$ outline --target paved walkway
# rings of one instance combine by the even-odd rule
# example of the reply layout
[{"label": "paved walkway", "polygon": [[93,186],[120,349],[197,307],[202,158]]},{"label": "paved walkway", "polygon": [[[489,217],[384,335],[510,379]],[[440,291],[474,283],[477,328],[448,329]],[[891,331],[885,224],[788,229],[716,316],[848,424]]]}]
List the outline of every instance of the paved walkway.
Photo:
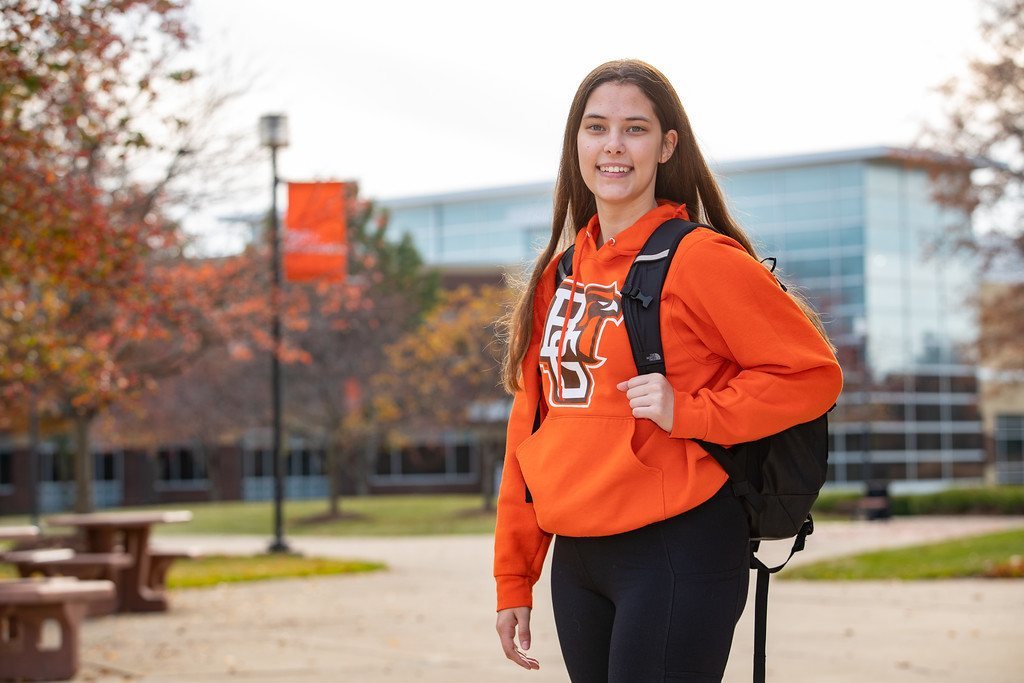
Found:
[{"label": "paved walkway", "polygon": [[[87,622],[84,628],[80,680],[117,681],[308,681],[480,683],[566,681],[554,631],[546,575],[538,586],[531,653],[541,661],[541,671],[525,672],[503,659],[493,628],[493,590],[490,576],[491,538],[484,536],[400,538],[291,538],[292,545],[306,554],[383,560],[391,569],[371,574],[243,584],[174,592],[172,613],[107,617]],[[1017,683],[1024,677],[1024,649],[1021,645],[1024,581],[959,580],[930,582],[775,582],[772,587],[768,645],[769,680],[788,683],[899,683],[924,680]],[[795,564],[869,548],[898,546],[1024,525],[1024,518],[907,518],[884,523],[840,522],[822,523]],[[750,681],[753,595],[737,631],[726,683]],[[268,539],[249,537],[170,537],[157,540],[169,545],[195,545],[211,552],[259,552]]]}]

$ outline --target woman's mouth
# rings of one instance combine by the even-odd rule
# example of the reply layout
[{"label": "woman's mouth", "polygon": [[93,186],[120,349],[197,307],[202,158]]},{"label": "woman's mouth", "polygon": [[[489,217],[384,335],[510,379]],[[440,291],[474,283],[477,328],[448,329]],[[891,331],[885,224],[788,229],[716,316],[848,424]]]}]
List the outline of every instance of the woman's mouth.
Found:
[{"label": "woman's mouth", "polygon": [[602,165],[597,168],[603,174],[615,177],[620,177],[625,175],[633,169],[629,166],[615,165]]}]

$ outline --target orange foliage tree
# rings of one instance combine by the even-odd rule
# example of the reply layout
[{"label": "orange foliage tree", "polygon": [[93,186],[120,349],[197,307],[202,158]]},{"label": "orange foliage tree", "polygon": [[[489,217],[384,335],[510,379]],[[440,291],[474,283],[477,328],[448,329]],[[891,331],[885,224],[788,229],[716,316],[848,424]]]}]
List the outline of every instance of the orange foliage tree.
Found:
[{"label": "orange foliage tree", "polygon": [[30,413],[41,412],[59,424],[72,425],[76,436],[76,510],[90,510],[92,474],[88,438],[91,422],[110,404],[160,377],[180,372],[217,330],[208,314],[215,310],[213,290],[205,286],[216,274],[183,258],[185,242],[181,227],[167,216],[173,183],[204,163],[190,122],[177,115],[159,117],[155,103],[193,79],[196,73],[179,65],[191,41],[184,0],[14,0],[0,5],[0,145],[4,162],[0,178],[0,400],[6,429],[22,429]]},{"label": "orange foliage tree", "polygon": [[952,227],[948,238],[953,247],[975,255],[993,283],[979,298],[980,327],[979,354],[988,367],[1018,377],[1024,369],[1024,124],[1024,0],[993,0],[984,4],[981,28],[983,48],[969,63],[966,74],[949,80],[939,88],[946,105],[940,122],[926,128],[921,138],[928,147],[964,159],[964,168],[975,168],[974,173],[947,173],[940,166],[933,175],[936,200],[982,222],[983,233],[968,221]]},{"label": "orange foliage tree", "polygon": [[[284,283],[282,294],[283,341],[277,352],[282,363],[285,434],[324,449],[330,516],[340,515],[340,483],[343,470],[358,483],[365,478],[363,451],[375,432],[372,413],[366,407],[372,396],[371,377],[389,368],[383,347],[418,325],[437,297],[437,275],[426,267],[408,236],[395,241],[387,235],[387,214],[375,212],[372,203],[358,197],[358,185],[349,182],[346,203],[349,247],[348,278],[345,282]],[[101,437],[110,442],[144,448],[185,439],[203,442],[209,471],[215,471],[217,444],[236,444],[270,425],[269,354],[273,351],[270,338],[269,245],[253,243],[238,255],[195,262],[192,267],[210,283],[203,290],[219,294],[214,302],[217,338],[194,364],[178,377],[169,378],[131,401],[118,404],[99,424]]]},{"label": "orange foliage tree", "polygon": [[511,302],[508,289],[492,286],[472,287],[462,286],[446,293],[439,304],[419,326],[386,348],[387,370],[376,375],[373,383],[375,394],[373,407],[380,424],[389,430],[389,438],[400,443],[415,441],[421,431],[434,437],[442,429],[457,429],[475,434],[481,450],[481,470],[485,509],[493,506],[493,472],[503,442],[509,400],[500,384],[500,366],[503,350],[494,322]]},{"label": "orange foliage tree", "polygon": [[309,311],[291,336],[305,357],[286,368],[286,416],[289,430],[324,446],[330,516],[340,515],[340,474],[346,469],[359,489],[365,489],[367,472],[364,454],[376,431],[374,416],[368,408],[375,392],[371,379],[380,372],[392,372],[384,347],[417,326],[437,299],[438,273],[426,267],[408,234],[396,240],[387,234],[388,213],[375,211],[372,203],[357,198],[357,185],[350,183],[347,204],[349,258],[347,282],[341,284],[289,285],[289,296],[298,297],[293,309]]}]

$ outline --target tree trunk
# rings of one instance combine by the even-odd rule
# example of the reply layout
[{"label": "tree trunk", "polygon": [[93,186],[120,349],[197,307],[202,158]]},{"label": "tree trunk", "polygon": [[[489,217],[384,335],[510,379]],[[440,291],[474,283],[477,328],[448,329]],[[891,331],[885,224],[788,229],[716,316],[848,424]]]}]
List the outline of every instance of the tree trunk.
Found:
[{"label": "tree trunk", "polygon": [[482,509],[487,512],[493,511],[495,494],[494,478],[496,462],[496,456],[497,450],[496,445],[490,438],[485,438],[482,443],[480,448],[481,464],[481,489],[483,497],[483,504]]},{"label": "tree trunk", "polygon": [[375,434],[366,439],[359,439],[353,447],[351,459],[355,483],[356,492],[358,496],[365,496],[369,494],[369,490],[368,473],[371,454],[375,454],[376,450],[379,446],[379,437]]},{"label": "tree trunk", "polygon": [[219,444],[208,446],[204,444],[201,448],[204,458],[211,502],[216,502],[222,500],[221,482],[220,471],[222,463],[222,458]]},{"label": "tree trunk", "polygon": [[85,415],[75,414],[74,421],[76,441],[75,446],[75,465],[74,469],[75,481],[75,499],[74,508],[76,512],[81,513],[92,512],[94,508],[92,484],[93,484],[93,461],[88,439],[88,434],[92,419],[92,415]]},{"label": "tree trunk", "polygon": [[332,517],[336,517],[340,515],[340,499],[341,495],[339,457],[339,444],[332,439],[327,442],[325,454],[325,472],[328,480],[329,496],[329,513]]}]

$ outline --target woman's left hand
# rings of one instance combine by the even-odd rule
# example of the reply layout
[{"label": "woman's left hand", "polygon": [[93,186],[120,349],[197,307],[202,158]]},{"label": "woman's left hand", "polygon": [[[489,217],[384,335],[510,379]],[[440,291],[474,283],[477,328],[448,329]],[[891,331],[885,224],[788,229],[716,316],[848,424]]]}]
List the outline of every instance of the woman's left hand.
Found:
[{"label": "woman's left hand", "polygon": [[617,389],[626,393],[634,417],[650,419],[666,432],[671,432],[673,424],[674,393],[672,387],[664,375],[651,373],[634,377],[617,385]]}]

